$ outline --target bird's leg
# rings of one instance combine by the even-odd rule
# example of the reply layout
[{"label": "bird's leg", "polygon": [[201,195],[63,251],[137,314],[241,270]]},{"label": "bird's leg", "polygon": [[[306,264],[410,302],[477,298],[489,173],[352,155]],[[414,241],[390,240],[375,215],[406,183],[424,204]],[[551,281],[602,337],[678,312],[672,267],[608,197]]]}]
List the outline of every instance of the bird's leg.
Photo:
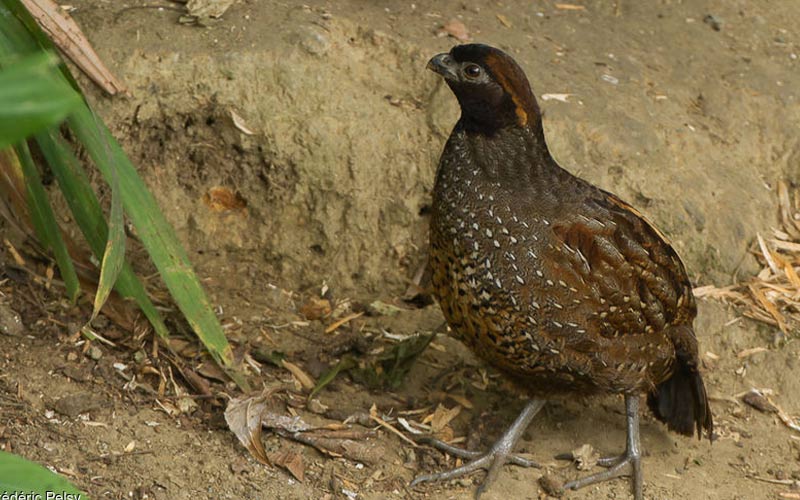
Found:
[{"label": "bird's leg", "polygon": [[448,480],[467,474],[479,469],[489,470],[486,477],[476,492],[477,499],[494,480],[505,463],[509,462],[525,466],[536,463],[527,461],[523,464],[523,459],[511,455],[512,450],[531,421],[544,405],[545,400],[533,399],[528,403],[514,422],[505,433],[492,447],[489,451],[483,454],[454,447],[440,441],[432,443],[435,447],[464,458],[475,458],[471,462],[451,470],[439,473],[418,476],[410,483],[412,487],[424,482]]},{"label": "bird's leg", "polygon": [[631,476],[634,500],[643,500],[643,478],[641,462],[641,454],[639,432],[639,395],[625,395],[627,426],[627,433],[626,452],[620,457],[603,459],[602,465],[609,468],[605,471],[572,481],[564,485],[564,489],[571,489],[575,490],[593,484],[621,476]]}]

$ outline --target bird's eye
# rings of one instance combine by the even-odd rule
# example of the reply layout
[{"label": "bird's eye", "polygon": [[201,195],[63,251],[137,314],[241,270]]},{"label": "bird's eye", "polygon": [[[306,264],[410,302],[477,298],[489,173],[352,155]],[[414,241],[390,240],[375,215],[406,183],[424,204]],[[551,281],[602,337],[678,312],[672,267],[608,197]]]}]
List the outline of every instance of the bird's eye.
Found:
[{"label": "bird's eye", "polygon": [[464,69],[464,73],[467,77],[472,79],[477,78],[481,75],[482,71],[479,65],[473,64],[469,64]]}]

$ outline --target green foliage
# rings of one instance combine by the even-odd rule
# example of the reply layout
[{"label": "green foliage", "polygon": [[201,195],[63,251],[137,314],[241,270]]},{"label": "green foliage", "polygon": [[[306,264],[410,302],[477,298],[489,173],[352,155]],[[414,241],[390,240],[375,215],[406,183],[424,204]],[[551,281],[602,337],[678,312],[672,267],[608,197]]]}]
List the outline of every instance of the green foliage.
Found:
[{"label": "green foliage", "polygon": [[321,390],[335,379],[341,372],[349,372],[354,380],[372,389],[396,389],[400,386],[416,360],[435,337],[436,333],[422,334],[407,338],[374,357],[363,360],[357,360],[353,355],[346,355],[335,365],[322,375],[308,397],[310,399],[316,396]]},{"label": "green foliage", "polygon": [[80,290],[79,281],[68,250],[65,243],[44,189],[42,185],[38,170],[35,166],[26,142],[21,142],[15,147],[21,165],[27,192],[28,205],[32,222],[38,238],[45,248],[53,251],[66,286],[68,296],[72,303],[76,301]]},{"label": "green foliage", "polygon": [[[23,176],[31,222],[41,243],[53,252],[70,298],[74,300],[79,294],[79,284],[71,259],[25,139],[31,136],[54,175],[76,222],[101,266],[92,319],[99,311],[114,288],[121,296],[133,298],[162,338],[168,337],[167,328],[125,259],[124,216],[128,217],[180,310],[211,355],[242,388],[247,388],[246,381],[234,367],[232,350],[181,244],[133,165],[108,129],[74,89],[75,85],[64,64],[59,67],[54,56],[42,55],[40,51],[52,49],[52,45],[18,0],[5,0],[0,6],[0,146],[13,144],[22,169],[10,169],[12,174]],[[66,146],[56,125],[66,117],[67,126],[111,187],[110,214],[107,222],[86,175],[72,151]]]},{"label": "green foliage", "polygon": [[[57,131],[52,130],[36,135],[36,142],[50,167],[76,222],[95,256],[103,256],[108,239],[109,231],[99,202],[80,163],[71,150],[64,142]],[[133,299],[144,313],[160,337],[166,338],[170,335],[166,326],[148,296],[142,284],[136,277],[130,264],[124,261],[114,288],[124,297]]]},{"label": "green foliage", "polygon": [[54,55],[47,53],[38,53],[4,62],[0,61],[0,97],[0,149],[4,149],[34,133],[61,122],[81,101],[80,96],[60,76],[56,69],[58,61]]},{"label": "green foliage", "polygon": [[[15,455],[0,450],[0,493],[6,493],[10,495],[14,493],[39,494],[41,499],[48,498],[47,492],[62,494],[63,500],[81,500],[88,499],[87,495],[83,493],[65,479],[42,466]],[[24,498],[37,498],[32,495]]]}]

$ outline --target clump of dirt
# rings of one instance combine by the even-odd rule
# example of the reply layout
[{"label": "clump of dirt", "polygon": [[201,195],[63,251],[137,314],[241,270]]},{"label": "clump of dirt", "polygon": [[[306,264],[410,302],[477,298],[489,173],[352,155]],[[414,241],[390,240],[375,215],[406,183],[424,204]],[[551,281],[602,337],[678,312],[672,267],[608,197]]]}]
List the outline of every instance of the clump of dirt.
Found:
[{"label": "clump of dirt", "polygon": [[[724,5],[717,2],[572,4],[513,1],[491,4],[455,1],[390,5],[345,1],[294,6],[268,0],[238,2],[210,28],[179,26],[176,10],[78,0],[74,14],[105,61],[132,89],[130,99],[107,99],[89,87],[90,97],[135,162],[184,242],[236,346],[265,346],[282,353],[317,379],[327,367],[318,362],[332,340],[353,331],[379,336],[432,331],[442,320],[435,306],[412,310],[397,300],[425,258],[427,208],[439,151],[458,115],[456,104],[447,88],[423,67],[431,55],[449,49],[454,40],[437,36],[444,24],[456,18],[473,39],[506,48],[527,71],[544,112],[547,141],[561,165],[633,203],[670,236],[697,284],[724,284],[758,269],[748,250],[755,234],[776,224],[775,181],[799,174],[800,142],[790,124],[800,122],[798,40],[787,21],[800,17],[800,5],[760,1]],[[6,269],[4,317],[21,316],[24,332],[0,333],[0,446],[53,466],[97,498],[161,498],[230,497],[331,498],[353,492],[360,498],[417,497],[448,498],[470,494],[472,479],[408,490],[407,483],[415,474],[454,465],[448,456],[403,442],[383,428],[377,435],[387,450],[384,464],[362,466],[271,435],[266,441],[269,453],[287,449],[304,457],[306,473],[303,483],[253,461],[222,423],[220,402],[178,395],[181,376],[171,390],[155,394],[132,385],[114,363],[135,366],[142,356],[128,347],[86,346],[70,335],[86,314]],[[786,493],[800,473],[794,436],[778,419],[743,404],[738,396],[753,387],[773,389],[772,397],[789,414],[797,413],[798,344],[771,346],[772,331],[741,320],[718,303],[701,301],[697,329],[719,439],[712,445],[672,435],[650,418],[642,424],[647,498],[758,498]],[[522,402],[457,343],[439,335],[412,370],[403,388],[372,391],[342,374],[318,396],[340,421],[375,404],[382,416],[457,403],[446,394],[459,396],[463,408],[451,422],[451,431],[473,448],[486,447],[513,418]],[[624,419],[619,399],[554,402],[533,423],[520,447],[564,480],[580,473],[551,457],[588,443],[604,455],[619,452],[624,442]],[[323,332],[333,318],[300,318],[300,305],[323,290],[334,306],[354,297],[368,304],[377,298],[402,306],[400,311],[360,318],[328,335]],[[544,472],[506,467],[487,498],[538,496],[536,480]],[[628,483],[616,481],[568,494],[570,498],[625,498]],[[262,364],[263,383],[295,383],[288,371]],[[151,352],[150,339],[133,337],[145,353]],[[152,373],[143,382],[158,385]]]}]

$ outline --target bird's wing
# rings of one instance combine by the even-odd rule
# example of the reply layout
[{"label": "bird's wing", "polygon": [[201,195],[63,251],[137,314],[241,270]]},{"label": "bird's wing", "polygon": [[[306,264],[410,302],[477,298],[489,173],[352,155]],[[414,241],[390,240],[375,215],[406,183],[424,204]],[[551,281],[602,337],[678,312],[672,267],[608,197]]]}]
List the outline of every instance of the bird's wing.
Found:
[{"label": "bird's wing", "polygon": [[586,323],[601,335],[607,337],[628,335],[661,333],[668,325],[690,323],[696,314],[696,307],[687,275],[681,260],[663,235],[636,210],[614,195],[594,188],[565,220],[553,226],[553,231],[563,247],[551,249],[566,255],[567,259],[553,259],[562,264],[551,272],[558,273],[568,282],[579,283],[574,288],[590,291],[578,300],[588,301],[588,309],[594,311]]}]

